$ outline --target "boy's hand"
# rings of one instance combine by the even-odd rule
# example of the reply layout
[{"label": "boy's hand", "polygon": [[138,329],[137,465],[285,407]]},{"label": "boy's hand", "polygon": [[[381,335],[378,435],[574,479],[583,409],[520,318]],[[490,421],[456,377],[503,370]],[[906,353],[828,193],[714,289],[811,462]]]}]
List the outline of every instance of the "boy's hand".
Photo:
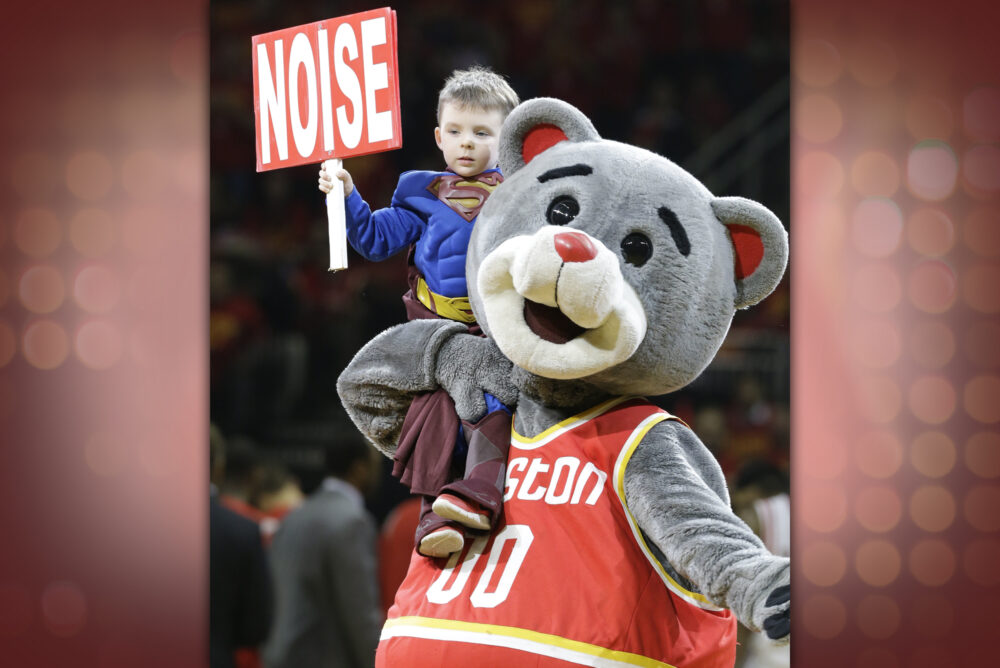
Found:
[{"label": "boy's hand", "polygon": [[336,178],[342,181],[344,185],[344,197],[349,196],[354,189],[353,180],[348,171],[344,169],[340,169],[335,172],[332,177],[327,172],[324,165],[319,172],[319,190],[325,193],[330,193],[333,188],[333,182],[332,178]]}]

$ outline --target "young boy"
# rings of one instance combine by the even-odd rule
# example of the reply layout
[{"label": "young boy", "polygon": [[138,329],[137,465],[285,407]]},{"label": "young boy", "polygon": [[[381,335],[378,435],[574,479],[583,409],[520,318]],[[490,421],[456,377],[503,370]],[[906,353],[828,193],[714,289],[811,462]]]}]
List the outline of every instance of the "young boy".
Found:
[{"label": "young boy", "polygon": [[[471,333],[480,333],[469,305],[465,276],[466,253],[473,223],[484,203],[503,178],[497,166],[500,129],[507,115],[520,101],[505,79],[485,67],[454,71],[439,93],[435,140],[448,166],[445,172],[409,171],[401,175],[390,206],[373,212],[359,194],[348,171],[342,169],[331,175],[320,169],[319,190],[329,194],[335,177],[344,182],[347,239],[353,248],[368,260],[380,261],[409,248],[409,290],[403,298],[408,318],[447,318],[468,324]],[[413,401],[402,429],[393,472],[415,493],[425,497],[416,539],[419,553],[432,557],[448,556],[464,546],[462,526],[483,531],[497,525],[502,508],[502,485],[509,433],[509,411],[487,394],[490,413],[475,425],[459,423],[452,400],[443,389]],[[467,451],[465,477],[456,481],[450,471],[455,448]]]}]

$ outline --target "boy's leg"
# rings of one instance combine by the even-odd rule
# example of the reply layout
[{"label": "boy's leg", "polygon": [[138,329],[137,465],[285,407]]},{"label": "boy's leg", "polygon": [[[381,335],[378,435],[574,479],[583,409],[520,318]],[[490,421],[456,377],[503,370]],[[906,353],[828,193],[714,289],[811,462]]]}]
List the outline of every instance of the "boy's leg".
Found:
[{"label": "boy's leg", "polygon": [[462,423],[468,446],[464,479],[445,485],[434,504],[434,511],[443,518],[451,519],[471,528],[488,529],[497,526],[502,514],[506,462],[511,430],[511,415],[507,410],[499,409],[493,411],[476,424]]}]

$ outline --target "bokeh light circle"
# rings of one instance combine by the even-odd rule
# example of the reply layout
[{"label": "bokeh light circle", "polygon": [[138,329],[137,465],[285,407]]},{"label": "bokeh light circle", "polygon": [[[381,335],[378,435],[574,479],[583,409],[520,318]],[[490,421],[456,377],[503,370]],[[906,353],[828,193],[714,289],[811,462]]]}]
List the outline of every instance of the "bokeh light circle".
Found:
[{"label": "bokeh light circle", "polygon": [[92,320],[81,325],[76,334],[74,344],[76,356],[88,368],[99,370],[107,369],[115,365],[120,359],[123,353],[124,347],[122,336],[118,328],[113,324],[105,320]]},{"label": "bokeh light circle", "polygon": [[949,544],[942,540],[936,539],[925,539],[916,543],[910,552],[908,563],[910,572],[917,581],[926,586],[936,587],[943,585],[952,579],[956,569],[957,558],[953,549]]},{"label": "bokeh light circle", "polygon": [[850,174],[851,183],[857,193],[866,197],[890,197],[898,190],[900,183],[899,167],[892,157],[882,151],[866,151],[858,156],[851,165]]},{"label": "bokeh light circle", "polygon": [[990,314],[1000,313],[1000,266],[993,264],[979,264],[970,267],[964,271],[962,278],[962,292],[963,300],[971,307],[980,312]]},{"label": "bokeh light circle", "polygon": [[108,212],[102,209],[92,208],[86,208],[77,212],[69,221],[69,238],[74,248],[81,254],[88,257],[99,257],[109,252],[114,245],[116,236],[113,220]]},{"label": "bokeh light circle", "polygon": [[886,596],[877,594],[865,596],[858,604],[855,620],[862,633],[872,639],[884,640],[895,634],[899,629],[902,615],[898,604],[892,599]]},{"label": "bokeh light circle", "polygon": [[821,540],[807,542],[802,551],[799,564],[806,579],[816,585],[824,587],[832,587],[841,581],[846,571],[847,563],[846,555],[841,547],[833,542]]},{"label": "bokeh light circle", "polygon": [[902,344],[899,329],[893,321],[888,319],[868,319],[858,321],[850,330],[850,338],[852,350],[856,359],[866,366],[873,368],[885,368],[890,366],[898,360],[901,354]]},{"label": "bokeh light circle", "polygon": [[10,297],[11,288],[10,281],[7,276],[7,275],[0,266],[0,308],[2,308]]},{"label": "bokeh light circle", "polygon": [[800,473],[808,477],[830,480],[839,477],[846,467],[848,454],[846,450],[844,439],[837,434],[827,432],[823,434],[818,434],[813,442],[815,446],[807,452],[803,452],[796,460]]},{"label": "bokeh light circle", "polygon": [[41,314],[51,313],[61,306],[65,297],[65,288],[62,276],[56,268],[49,265],[37,265],[26,270],[19,281],[19,293],[20,301],[26,309],[34,313]]},{"label": "bokeh light circle", "polygon": [[891,542],[879,539],[864,542],[858,548],[855,554],[854,568],[863,582],[874,587],[881,587],[889,585],[896,580],[900,573],[901,567],[901,559],[898,549]]},{"label": "bokeh light circle", "polygon": [[861,471],[869,477],[877,479],[884,479],[892,476],[898,471],[903,461],[903,447],[898,437],[889,430],[880,429],[866,432],[857,439],[855,447],[855,461]]},{"label": "bokeh light circle", "polygon": [[63,231],[60,222],[51,210],[40,208],[22,210],[17,217],[14,228],[13,238],[20,251],[26,255],[36,258],[42,258],[48,256],[58,247],[62,240]]},{"label": "bokeh light circle", "polygon": [[17,351],[17,338],[11,326],[4,320],[0,318],[0,368],[6,366],[13,358]]},{"label": "bokeh light circle", "polygon": [[984,191],[991,193],[1000,189],[1000,149],[993,145],[978,145],[967,150],[964,154],[962,161],[962,174],[965,180],[977,190]]},{"label": "bokeh light circle", "polygon": [[52,634],[61,637],[69,637],[75,635],[81,631],[87,622],[87,603],[84,595],[77,585],[68,581],[55,581],[48,585],[43,592],[41,601],[43,618],[46,626]]},{"label": "bokeh light circle", "polygon": [[24,635],[32,626],[34,619],[34,603],[28,589],[22,584],[15,582],[1,582],[0,587],[0,638],[11,639]]},{"label": "bokeh light circle", "polygon": [[842,59],[837,49],[830,43],[824,40],[812,39],[804,39],[797,45],[796,54],[792,61],[795,76],[806,85],[820,87],[832,84],[840,77],[843,69]]},{"label": "bokeh light circle", "polygon": [[902,504],[897,492],[887,487],[870,487],[860,491],[855,498],[854,507],[854,515],[860,525],[870,532],[881,533],[889,531],[897,526],[902,515]]},{"label": "bokeh light circle", "polygon": [[816,594],[806,599],[803,605],[801,620],[806,632],[817,638],[824,639],[831,639],[841,634],[846,625],[847,617],[845,606],[837,597],[827,594]]},{"label": "bokeh light circle", "polygon": [[968,577],[976,584],[987,587],[991,587],[1000,584],[1000,568],[996,568],[1000,561],[1000,539],[994,538],[988,538],[970,541],[966,546],[963,555],[963,569]]},{"label": "bokeh light circle", "polygon": [[963,125],[967,134],[973,139],[988,142],[997,141],[1000,137],[1000,89],[994,86],[982,86],[970,92],[963,101],[962,112]]},{"label": "bokeh light circle", "polygon": [[805,194],[816,197],[836,195],[842,189],[845,179],[844,168],[840,161],[831,153],[823,151],[810,151],[798,158],[794,163],[796,171],[796,184]]},{"label": "bokeh light circle", "polygon": [[41,320],[33,323],[26,328],[22,337],[22,347],[23,354],[28,363],[39,369],[48,370],[57,368],[64,362],[69,353],[69,339],[63,327],[57,323],[50,320]]},{"label": "bokeh light circle", "polygon": [[911,496],[909,506],[910,517],[917,526],[927,532],[940,532],[951,526],[954,521],[956,513],[956,504],[953,494],[947,489],[938,485],[926,485],[917,489]]},{"label": "bokeh light circle", "polygon": [[957,404],[957,394],[954,387],[949,379],[942,376],[924,376],[913,381],[908,390],[907,399],[909,408],[912,414],[924,423],[936,425],[944,423],[954,414]]},{"label": "bokeh light circle", "polygon": [[971,417],[981,423],[994,424],[1000,421],[1000,377],[992,375],[979,375],[966,383],[963,394],[963,403],[966,413]]},{"label": "bokeh light circle", "polygon": [[116,272],[106,266],[100,265],[92,265],[79,270],[74,282],[74,296],[78,305],[85,310],[94,313],[106,313],[115,307],[121,295],[121,287],[119,278]]},{"label": "bokeh light circle", "polygon": [[70,191],[81,200],[90,201],[98,201],[107,195],[113,184],[113,170],[110,160],[102,153],[95,151],[82,151],[72,156],[68,161],[66,167],[66,184]]},{"label": "bokeh light circle", "polygon": [[949,310],[955,302],[957,290],[957,283],[954,272],[949,266],[942,262],[934,260],[927,260],[914,267],[907,278],[907,294],[911,303],[924,312],[936,314],[943,313]]},{"label": "bokeh light circle", "polygon": [[931,139],[947,140],[952,132],[954,122],[952,112],[947,102],[940,98],[927,96],[916,96],[907,102],[904,114],[904,121],[908,130],[913,138],[918,140]]},{"label": "bokeh light circle", "polygon": [[995,345],[1000,339],[1000,323],[993,320],[968,323],[965,333],[963,346],[967,359],[982,370],[1000,367],[1000,346]]},{"label": "bokeh light circle", "polygon": [[859,252],[870,257],[887,257],[896,251],[900,244],[903,228],[903,217],[898,205],[890,199],[879,197],[864,199],[854,210],[851,227],[853,244]]},{"label": "bokeh light circle", "polygon": [[825,533],[835,531],[843,524],[847,516],[848,501],[844,491],[837,485],[825,483],[811,484],[810,493],[804,497],[799,499],[802,520],[805,525],[816,531]]},{"label": "bokeh light circle", "polygon": [[947,434],[939,431],[927,431],[918,435],[911,444],[910,455],[910,461],[914,468],[923,475],[930,478],[939,478],[949,473],[953,470],[957,457],[955,444]]},{"label": "bokeh light circle", "polygon": [[122,164],[122,186],[126,193],[136,199],[146,199],[154,197],[162,193],[166,186],[164,176],[168,170],[166,162],[158,153],[151,150],[139,150],[126,156]]},{"label": "bokeh light circle", "polygon": [[982,478],[995,478],[1000,477],[1000,433],[989,431],[983,431],[972,435],[965,444],[965,464],[969,471]]},{"label": "bokeh light circle", "polygon": [[899,305],[902,294],[902,287],[899,275],[893,267],[885,264],[872,264],[861,268],[854,272],[851,284],[852,288],[851,292],[853,300],[861,308],[870,312],[883,313],[890,311]]},{"label": "bokeh light circle", "polygon": [[955,234],[954,225],[945,212],[936,209],[922,208],[914,212],[910,217],[907,223],[907,238],[910,245],[916,252],[929,257],[939,257],[945,254],[953,248],[955,241]]},{"label": "bokeh light circle", "polygon": [[1000,530],[1000,487],[996,486],[978,485],[968,491],[963,502],[963,514],[970,525],[977,530],[983,532],[995,532]]},{"label": "bokeh light circle", "polygon": [[966,218],[962,227],[963,239],[967,247],[977,254],[986,257],[1000,257],[1000,208],[989,206],[981,206],[974,209]]},{"label": "bokeh light circle", "polygon": [[937,140],[927,140],[917,144],[909,153],[906,166],[906,180],[908,188],[913,195],[927,201],[940,201],[946,199],[954,192],[958,178],[958,160],[953,150],[947,143]]},{"label": "bokeh light circle", "polygon": [[912,360],[925,367],[935,369],[942,367],[953,358],[956,348],[955,339],[950,328],[945,323],[935,320],[929,320],[914,324],[909,330],[908,351]]},{"label": "bokeh light circle", "polygon": [[804,96],[795,106],[795,131],[807,141],[819,144],[827,142],[835,138],[841,131],[843,124],[843,117],[839,106],[835,100],[826,94],[813,94]]},{"label": "bokeh light circle", "polygon": [[852,42],[847,54],[847,65],[850,72],[857,81],[868,87],[879,87],[887,85],[894,79],[898,71],[898,60],[895,51],[890,44],[879,40],[860,41]]},{"label": "bokeh light circle", "polygon": [[862,416],[871,422],[883,424],[891,422],[899,415],[903,402],[901,389],[895,379],[887,376],[875,375],[859,379],[856,392],[854,396],[856,408]]}]

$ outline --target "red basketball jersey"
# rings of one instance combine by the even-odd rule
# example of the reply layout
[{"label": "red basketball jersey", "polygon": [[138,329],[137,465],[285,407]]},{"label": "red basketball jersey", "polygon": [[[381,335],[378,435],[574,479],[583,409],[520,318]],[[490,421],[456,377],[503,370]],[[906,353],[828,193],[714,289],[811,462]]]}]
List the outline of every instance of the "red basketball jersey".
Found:
[{"label": "red basketball jersey", "polygon": [[736,623],[732,612],[716,607],[701,595],[684,589],[660,567],[625,504],[624,472],[631,455],[648,431],[658,422],[674,417],[641,399],[618,398],[562,422],[531,439],[513,433],[507,468],[503,524],[492,534],[467,541],[464,551],[447,559],[430,559],[414,554],[407,575],[388,614],[378,654],[379,666],[467,665],[486,666],[560,666],[564,665],[729,668],[734,664]]}]

